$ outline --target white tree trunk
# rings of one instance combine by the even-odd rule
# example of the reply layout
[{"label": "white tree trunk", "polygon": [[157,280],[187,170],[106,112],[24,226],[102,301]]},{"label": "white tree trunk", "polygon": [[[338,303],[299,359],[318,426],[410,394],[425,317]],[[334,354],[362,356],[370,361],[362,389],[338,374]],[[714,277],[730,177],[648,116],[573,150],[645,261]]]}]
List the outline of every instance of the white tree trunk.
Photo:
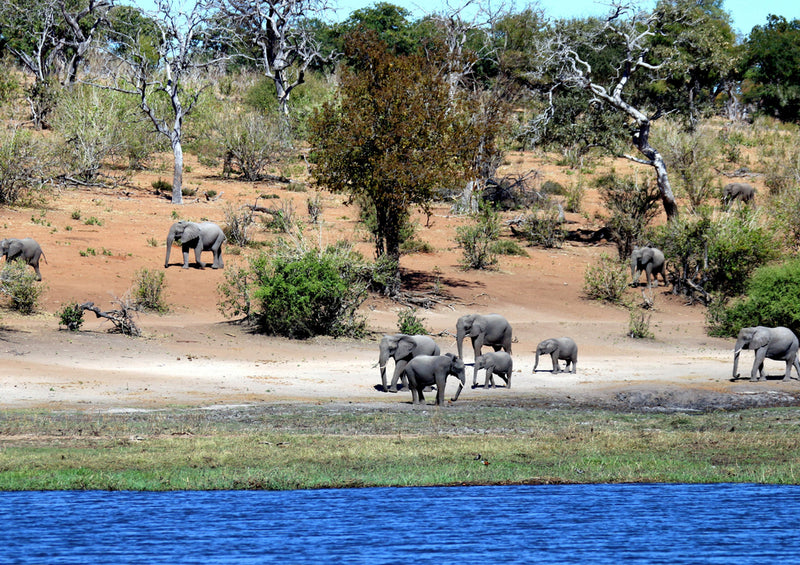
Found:
[{"label": "white tree trunk", "polygon": [[172,204],[182,204],[182,184],[183,162],[183,154],[181,142],[179,137],[173,139],[172,144],[174,159],[172,199]]}]

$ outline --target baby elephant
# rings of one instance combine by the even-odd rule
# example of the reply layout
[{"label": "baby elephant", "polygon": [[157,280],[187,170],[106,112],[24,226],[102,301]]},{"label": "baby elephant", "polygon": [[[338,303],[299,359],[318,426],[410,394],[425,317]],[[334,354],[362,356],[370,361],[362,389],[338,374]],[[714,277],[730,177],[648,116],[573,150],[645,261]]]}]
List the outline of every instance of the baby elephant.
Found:
[{"label": "baby elephant", "polygon": [[39,259],[44,257],[46,264],[47,261],[40,246],[34,239],[30,238],[19,239],[15,238],[7,238],[0,241],[0,255],[4,256],[7,262],[18,260],[23,260],[27,264],[33,267],[36,274],[36,280],[41,282],[42,278],[39,268]]},{"label": "baby elephant", "polygon": [[638,287],[641,273],[645,272],[647,288],[653,286],[658,286],[658,274],[667,286],[665,257],[662,251],[653,247],[645,246],[643,247],[634,247],[631,256],[631,273],[633,281],[633,286]]},{"label": "baby elephant", "polygon": [[535,364],[533,371],[535,372],[538,365],[540,354],[550,354],[552,360],[553,368],[552,372],[555,374],[560,372],[558,360],[565,360],[566,364],[564,368],[565,372],[570,372],[569,368],[571,363],[572,367],[571,373],[576,373],[577,353],[578,353],[577,346],[573,339],[566,337],[560,338],[553,338],[542,341],[538,344],[536,352]]},{"label": "baby elephant", "polygon": [[436,405],[440,406],[444,405],[446,379],[448,375],[456,376],[461,383],[452,401],[457,401],[465,383],[465,367],[463,361],[452,353],[434,356],[426,355],[415,357],[409,361],[404,370],[412,393],[412,404],[424,403],[423,389],[427,386],[436,385],[437,389]]},{"label": "baby elephant", "polygon": [[493,376],[498,375],[505,381],[508,388],[510,388],[511,375],[513,370],[513,361],[510,355],[505,352],[497,351],[499,352],[488,352],[479,356],[475,361],[474,366],[473,383],[472,388],[476,388],[478,371],[482,369],[486,369],[484,388],[494,388],[495,384]]},{"label": "baby elephant", "polygon": [[734,182],[726,185],[723,190],[723,202],[726,206],[730,206],[735,200],[743,203],[749,203],[753,201],[755,190],[753,186],[747,183]]}]

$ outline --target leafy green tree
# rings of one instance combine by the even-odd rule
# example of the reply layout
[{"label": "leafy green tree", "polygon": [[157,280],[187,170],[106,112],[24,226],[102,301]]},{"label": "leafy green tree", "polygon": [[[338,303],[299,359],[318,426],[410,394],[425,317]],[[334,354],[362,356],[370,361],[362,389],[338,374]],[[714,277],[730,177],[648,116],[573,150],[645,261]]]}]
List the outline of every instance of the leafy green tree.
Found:
[{"label": "leafy green tree", "polygon": [[427,207],[438,189],[464,174],[464,156],[474,151],[470,137],[461,134],[465,127],[458,114],[451,109],[448,84],[424,54],[396,55],[372,32],[354,34],[347,43],[347,58],[359,63],[343,69],[338,100],[326,103],[311,123],[311,142],[313,147],[314,175],[317,182],[335,192],[348,193],[352,199],[374,206],[376,255],[400,258],[401,230],[414,206]]},{"label": "leafy green tree", "polygon": [[762,111],[785,121],[800,121],[800,20],[796,19],[788,21],[782,16],[769,15],[767,25],[754,27],[745,43],[745,55],[742,63],[745,81],[745,101],[755,103]]}]

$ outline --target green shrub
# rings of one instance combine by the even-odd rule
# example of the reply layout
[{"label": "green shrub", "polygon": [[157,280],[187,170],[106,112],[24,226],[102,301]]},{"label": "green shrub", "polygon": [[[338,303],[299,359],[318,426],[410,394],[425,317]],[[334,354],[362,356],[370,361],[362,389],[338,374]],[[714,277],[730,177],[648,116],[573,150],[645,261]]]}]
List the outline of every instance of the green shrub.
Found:
[{"label": "green shrub", "polygon": [[456,240],[463,250],[461,264],[466,269],[485,269],[489,268],[497,263],[497,256],[493,249],[494,244],[498,240],[500,232],[500,215],[489,206],[483,206],[480,211],[473,216],[474,224],[457,227]]},{"label": "green shrub", "polygon": [[159,178],[159,179],[151,183],[152,188],[157,192],[162,192],[171,193],[172,189],[172,184]]},{"label": "green shrub", "polygon": [[366,283],[360,283],[341,256],[334,251],[309,251],[298,258],[275,258],[253,292],[253,297],[259,308],[257,324],[264,333],[302,339],[320,335],[343,336],[363,335],[365,324],[364,319],[356,315],[356,310],[366,298]]},{"label": "green shrub", "polygon": [[24,261],[14,261],[6,264],[0,276],[0,292],[8,297],[10,308],[26,315],[34,313],[37,309],[41,297],[44,291],[44,286],[37,283],[34,271]]},{"label": "green shrub", "polygon": [[161,313],[166,313],[169,309],[164,297],[165,279],[165,273],[161,270],[151,270],[144,268],[135,273],[132,290],[132,298],[137,307]]},{"label": "green shrub", "polygon": [[607,225],[612,234],[612,238],[617,246],[619,258],[624,261],[629,258],[634,246],[640,242],[650,221],[655,218],[659,211],[658,204],[660,200],[660,193],[657,187],[640,182],[633,178],[619,177],[612,173],[597,179],[597,185],[603,202],[611,214],[607,221]]},{"label": "green shrub", "polygon": [[77,303],[73,302],[73,303],[64,304],[61,310],[56,314],[59,318],[59,324],[66,327],[70,331],[79,331],[84,321],[83,317],[84,309]]},{"label": "green shrub", "polygon": [[515,234],[525,238],[529,244],[535,246],[539,245],[548,248],[560,248],[567,237],[562,224],[561,212],[558,207],[549,202],[545,202],[535,208],[512,228]]},{"label": "green shrub", "polygon": [[421,319],[417,315],[417,308],[408,308],[398,312],[398,322],[397,324],[399,332],[408,335],[428,335],[428,331],[424,326]]},{"label": "green shrub", "polygon": [[735,336],[742,327],[761,325],[773,327],[784,326],[800,333],[800,259],[792,259],[775,265],[763,266],[755,271],[747,282],[745,296],[709,308],[708,319],[713,335],[726,336]]},{"label": "green shrub", "polygon": [[628,284],[627,264],[611,257],[607,253],[602,253],[597,264],[588,266],[584,275],[584,284],[583,291],[589,299],[603,300],[613,303],[621,303]]},{"label": "green shrub", "polygon": [[651,313],[635,308],[631,308],[630,311],[629,327],[628,336],[635,339],[651,339],[655,337],[650,328]]},{"label": "green shrub", "polygon": [[527,257],[529,256],[526,250],[515,241],[507,239],[502,239],[495,242],[490,250],[498,255],[503,255]]}]

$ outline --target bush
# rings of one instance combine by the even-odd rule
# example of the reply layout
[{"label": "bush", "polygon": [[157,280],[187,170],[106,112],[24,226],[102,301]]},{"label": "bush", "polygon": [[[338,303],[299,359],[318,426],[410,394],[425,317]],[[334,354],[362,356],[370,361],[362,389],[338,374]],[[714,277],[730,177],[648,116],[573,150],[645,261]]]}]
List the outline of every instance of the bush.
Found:
[{"label": "bush", "polygon": [[492,245],[491,250],[494,253],[501,255],[528,257],[529,255],[526,250],[515,241],[506,239],[502,239],[497,241]]},{"label": "bush", "polygon": [[757,215],[747,208],[738,212],[723,216],[714,222],[708,216],[679,218],[651,232],[652,244],[664,252],[667,262],[667,267],[676,292],[702,301],[707,304],[712,301],[712,292],[724,299],[744,293],[748,278],[754,270],[777,257],[779,246],[772,234],[757,221]]},{"label": "bush", "polygon": [[534,208],[531,214],[526,215],[513,229],[514,233],[525,238],[530,245],[540,245],[546,248],[560,248],[567,237],[562,225],[562,211],[556,206],[549,202],[545,202],[540,206]]},{"label": "bush", "polygon": [[225,221],[224,233],[228,241],[233,244],[242,247],[249,245],[252,241],[249,229],[254,222],[252,209],[236,209],[230,204],[226,204],[223,210]]},{"label": "bush", "polygon": [[134,278],[133,287],[131,292],[133,301],[137,307],[161,313],[166,313],[169,309],[164,297],[165,277],[165,273],[159,269],[155,271],[144,268],[137,272]]},{"label": "bush", "polygon": [[658,213],[658,203],[660,199],[660,193],[657,187],[639,182],[633,178],[621,178],[611,174],[598,179],[597,183],[602,200],[611,214],[606,224],[612,233],[612,238],[617,246],[619,258],[624,261],[629,258],[634,246],[639,243],[649,223]]},{"label": "bush", "polygon": [[365,321],[356,315],[356,310],[366,298],[366,284],[358,281],[346,263],[336,252],[309,251],[297,259],[275,258],[262,279],[258,281],[252,296],[259,306],[257,322],[263,333],[301,339],[320,335],[343,336],[356,336],[364,334]]},{"label": "bush", "polygon": [[463,248],[462,266],[466,269],[486,269],[497,263],[497,255],[493,250],[493,246],[499,237],[500,231],[500,218],[498,213],[489,206],[484,206],[473,218],[475,223],[473,225],[461,226],[457,228],[456,242]]},{"label": "bush", "polygon": [[800,259],[792,259],[779,264],[761,267],[755,271],[747,282],[745,296],[709,309],[708,319],[712,334],[720,336],[735,336],[742,327],[761,325],[772,327],[783,326],[790,328],[796,333],[800,333]]},{"label": "bush", "polygon": [[26,130],[0,128],[0,204],[14,204],[21,200],[26,200],[31,198],[46,185],[48,172],[47,167],[48,160],[45,147]]},{"label": "bush", "polygon": [[239,172],[247,181],[255,181],[264,177],[270,167],[287,157],[291,148],[291,139],[284,133],[280,117],[268,116],[258,112],[249,112],[243,113],[231,110],[222,115],[217,124],[215,136],[224,154],[224,173]]},{"label": "bush", "polygon": [[65,326],[70,331],[79,331],[84,321],[83,317],[84,309],[77,303],[74,302],[63,305],[62,309],[57,313],[60,325]]},{"label": "bush", "polygon": [[635,339],[650,339],[654,338],[654,334],[651,332],[650,327],[651,314],[648,313],[635,308],[631,308],[630,311],[629,327],[628,336]]},{"label": "bush", "polygon": [[409,308],[398,312],[398,322],[397,324],[399,332],[408,335],[427,335],[429,333],[423,325],[422,321],[417,316],[417,308]]},{"label": "bush", "polygon": [[583,291],[589,299],[604,300],[616,304],[621,303],[628,284],[627,265],[603,252],[597,265],[588,265],[584,275],[584,284]]},{"label": "bush", "polygon": [[10,308],[26,315],[33,314],[37,308],[44,289],[43,285],[37,284],[35,273],[24,261],[13,261],[6,264],[0,276],[0,291],[8,297]]}]

